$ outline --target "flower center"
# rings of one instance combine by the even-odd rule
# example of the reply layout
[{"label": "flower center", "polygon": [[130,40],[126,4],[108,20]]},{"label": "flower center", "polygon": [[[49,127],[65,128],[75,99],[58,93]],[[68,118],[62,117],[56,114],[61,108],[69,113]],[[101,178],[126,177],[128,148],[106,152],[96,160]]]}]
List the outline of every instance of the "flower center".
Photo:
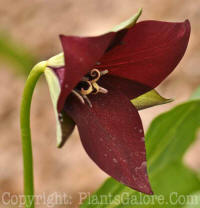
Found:
[{"label": "flower center", "polygon": [[98,85],[97,81],[104,75],[108,73],[108,70],[101,71],[101,72],[97,69],[93,69],[88,73],[87,73],[77,85],[72,91],[72,92],[81,102],[81,103],[85,104],[85,99],[91,108],[92,106],[92,105],[87,95],[92,94],[102,93],[104,94],[108,92],[106,89]]}]

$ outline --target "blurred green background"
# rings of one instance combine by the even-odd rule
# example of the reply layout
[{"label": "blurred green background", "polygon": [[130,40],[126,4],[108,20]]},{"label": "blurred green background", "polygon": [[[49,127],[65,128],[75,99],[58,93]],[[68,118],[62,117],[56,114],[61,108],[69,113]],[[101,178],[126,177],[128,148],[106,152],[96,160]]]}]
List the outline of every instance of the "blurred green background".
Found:
[{"label": "blurred green background", "polygon": [[[138,11],[139,8],[143,7],[143,13],[140,20],[153,19],[167,21],[182,21],[189,18],[192,27],[192,31],[188,49],[183,59],[177,68],[158,88],[159,92],[166,97],[176,99],[173,103],[145,110],[141,112],[144,126],[146,130],[150,122],[155,116],[165,111],[178,103],[187,100],[191,93],[200,83],[200,29],[199,25],[200,13],[200,2],[196,1],[180,0],[172,1],[164,0],[159,2],[156,0],[142,0],[138,1],[128,0],[105,0],[101,1],[97,0],[61,0],[57,1],[51,0],[36,0],[30,1],[22,0],[18,1],[6,0],[0,0],[0,130],[1,134],[0,147],[0,196],[3,192],[22,193],[23,188],[22,183],[22,166],[21,147],[19,127],[19,109],[21,96],[26,76],[28,72],[34,64],[41,60],[46,59],[60,52],[61,48],[58,36],[59,34],[78,35],[94,35],[103,33],[122,21],[128,18]],[[76,207],[79,202],[79,191],[92,192],[102,183],[107,176],[89,159],[81,145],[77,131],[76,130],[66,145],[61,149],[56,149],[55,128],[55,120],[47,86],[45,82],[41,81],[38,85],[33,99],[31,124],[33,141],[35,169],[35,182],[36,194],[44,193],[63,192],[72,195],[72,205],[69,207]],[[185,162],[191,167],[195,169],[200,168],[200,160],[197,155],[200,150],[200,142],[198,139],[185,156]]]}]

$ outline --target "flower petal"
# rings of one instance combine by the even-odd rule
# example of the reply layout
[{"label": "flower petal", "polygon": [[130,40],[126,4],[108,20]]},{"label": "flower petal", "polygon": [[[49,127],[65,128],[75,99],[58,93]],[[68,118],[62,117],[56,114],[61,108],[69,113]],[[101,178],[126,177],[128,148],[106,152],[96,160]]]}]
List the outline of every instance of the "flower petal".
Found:
[{"label": "flower petal", "polygon": [[113,86],[118,90],[128,97],[128,98],[136,108],[137,110],[141,110],[144,109],[158,105],[165,104],[173,101],[173,99],[167,99],[163,97],[155,90],[134,81],[119,77],[111,75],[106,75],[103,79],[98,81],[98,83],[102,86],[106,86],[104,85],[109,84]]},{"label": "flower petal", "polygon": [[149,87],[142,84],[129,79],[123,78],[116,76],[111,75],[107,74],[109,75],[105,75],[102,79],[98,81],[99,84],[104,87],[107,83],[108,84],[112,85],[115,89],[117,89],[123,93],[123,94],[127,96],[129,100],[133,99],[147,92],[152,90],[153,89]]},{"label": "flower petal", "polygon": [[70,115],[77,124],[82,143],[87,153],[98,166],[103,170],[114,178],[128,186],[139,191],[149,194],[153,194],[148,179],[146,165],[146,156],[143,127],[138,112],[125,95],[123,95],[120,91],[114,90],[108,85],[104,87],[110,91],[106,94],[102,94],[92,95],[89,97],[93,107],[90,107],[86,104],[81,104],[79,100],[74,95],[70,95],[65,105],[64,109],[68,115]]},{"label": "flower petal", "polygon": [[58,103],[58,111],[60,112],[63,106],[67,96],[68,96],[71,91],[81,79],[94,65],[97,61],[101,58],[115,34],[111,32],[100,36],[92,37],[85,37],[67,36],[61,35],[60,38],[62,43],[65,59],[65,69],[62,76],[63,79],[61,83],[61,92]]},{"label": "flower petal", "polygon": [[187,47],[190,34],[190,25],[189,20],[181,23],[173,23],[157,21],[144,21],[137,24],[127,32],[121,43],[116,46],[111,50],[104,54],[104,55],[100,61],[99,60],[100,64],[95,66],[97,68],[102,70],[107,69],[114,75],[133,80],[151,88],[155,87],[172,72],[183,56]]}]

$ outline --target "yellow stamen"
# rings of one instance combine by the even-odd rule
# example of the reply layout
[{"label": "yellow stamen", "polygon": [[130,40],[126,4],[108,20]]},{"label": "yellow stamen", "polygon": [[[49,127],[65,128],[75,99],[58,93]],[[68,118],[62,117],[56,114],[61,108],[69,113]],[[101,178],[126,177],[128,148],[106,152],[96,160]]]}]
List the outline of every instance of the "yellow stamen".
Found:
[{"label": "yellow stamen", "polygon": [[92,92],[92,94],[97,94],[99,92],[99,88],[100,88],[98,84],[95,82],[93,83],[92,84],[92,85],[95,90],[95,91]]},{"label": "yellow stamen", "polygon": [[101,76],[101,73],[98,71],[100,70],[95,69],[91,70],[90,74],[92,78],[93,77],[95,78],[90,81],[92,83],[93,83],[98,81]]},{"label": "yellow stamen", "polygon": [[81,93],[82,95],[86,95],[90,94],[93,90],[92,85],[89,80],[88,82],[87,80],[87,82],[89,86],[89,88],[85,90],[84,88],[81,88]]}]

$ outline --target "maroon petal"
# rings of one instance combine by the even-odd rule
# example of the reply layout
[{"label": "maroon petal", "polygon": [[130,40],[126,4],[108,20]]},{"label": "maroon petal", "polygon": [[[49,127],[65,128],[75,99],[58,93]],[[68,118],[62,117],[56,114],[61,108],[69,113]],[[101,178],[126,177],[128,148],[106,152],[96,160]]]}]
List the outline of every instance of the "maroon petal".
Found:
[{"label": "maroon petal", "polygon": [[116,76],[111,75],[107,75],[102,78],[102,79],[98,81],[99,84],[104,87],[107,84],[105,83],[110,83],[116,89],[120,91],[125,95],[127,96],[129,100],[133,99],[153,89],[149,87],[142,84],[129,79],[123,78]]},{"label": "maroon petal", "polygon": [[73,119],[77,124],[82,143],[87,153],[98,166],[103,170],[114,178],[128,186],[139,191],[149,194],[153,194],[148,179],[146,165],[146,158],[143,127],[138,113],[134,106],[130,102],[127,97],[123,95],[120,91],[114,90],[110,86],[105,86],[109,91],[109,93],[103,94],[91,95],[90,100],[93,106],[91,109],[87,104],[81,104],[79,100],[74,95],[70,95],[65,105],[64,109]]},{"label": "maroon petal", "polygon": [[107,33],[107,34],[99,36],[93,37],[85,37],[65,36],[61,35],[60,38],[62,43],[65,59],[65,69],[63,75],[62,73],[61,92],[58,103],[58,110],[59,112],[62,108],[67,97],[71,91],[81,79],[94,65],[102,56],[109,45],[111,41],[115,34],[116,33]]},{"label": "maroon petal", "polygon": [[153,88],[157,86],[176,66],[179,62],[183,56],[187,47],[190,34],[190,24],[188,20],[182,23],[172,23],[156,21],[145,21],[136,24],[133,28],[129,29],[122,41],[122,43],[117,45],[105,54],[100,61],[100,65],[96,65],[95,67],[102,70],[107,69],[114,75],[133,80],[146,86]]},{"label": "maroon petal", "polygon": [[65,66],[61,66],[63,67],[54,68],[56,67],[50,67],[55,73],[57,75],[60,85],[61,86],[62,86],[64,82],[65,70]]}]

